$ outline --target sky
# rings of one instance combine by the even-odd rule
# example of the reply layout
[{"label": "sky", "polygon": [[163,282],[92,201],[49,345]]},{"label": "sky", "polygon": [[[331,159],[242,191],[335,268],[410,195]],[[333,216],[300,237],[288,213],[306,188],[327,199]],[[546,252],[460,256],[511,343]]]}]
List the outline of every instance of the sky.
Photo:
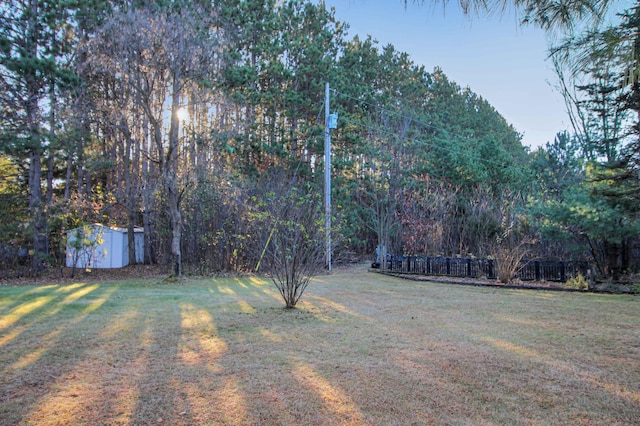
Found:
[{"label": "sky", "polygon": [[410,1],[405,9],[403,0],[325,0],[327,7],[335,7],[336,20],[349,23],[348,39],[357,35],[363,38],[370,35],[379,42],[379,47],[391,44],[399,51],[407,52],[416,64],[425,66],[428,72],[439,66],[448,77],[462,87],[469,87],[472,91],[486,99],[523,137],[522,142],[533,149],[553,140],[557,132],[570,128],[562,95],[553,87],[556,81],[551,61],[547,59],[548,41],[545,32],[531,26],[519,26],[514,11],[508,11],[501,15],[488,15],[464,17],[456,1],[452,1],[444,11],[442,5],[433,6],[429,0],[422,6],[417,6]]}]

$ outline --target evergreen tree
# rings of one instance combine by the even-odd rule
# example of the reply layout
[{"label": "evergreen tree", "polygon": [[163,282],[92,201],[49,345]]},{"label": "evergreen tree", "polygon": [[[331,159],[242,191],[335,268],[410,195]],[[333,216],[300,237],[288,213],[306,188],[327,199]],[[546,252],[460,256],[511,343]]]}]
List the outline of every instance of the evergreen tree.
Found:
[{"label": "evergreen tree", "polygon": [[[72,15],[74,2],[33,0],[27,2],[10,0],[3,3],[0,21],[0,101],[3,118],[0,132],[1,152],[15,159],[16,163],[27,168],[28,195],[33,254],[33,271],[41,271],[49,251],[47,224],[47,200],[43,191],[43,164],[50,158],[50,171],[53,166],[53,156],[57,141],[56,134],[59,125],[58,114],[61,104],[60,93],[77,83],[71,62],[74,34]],[[52,182],[51,174],[48,182]]]}]

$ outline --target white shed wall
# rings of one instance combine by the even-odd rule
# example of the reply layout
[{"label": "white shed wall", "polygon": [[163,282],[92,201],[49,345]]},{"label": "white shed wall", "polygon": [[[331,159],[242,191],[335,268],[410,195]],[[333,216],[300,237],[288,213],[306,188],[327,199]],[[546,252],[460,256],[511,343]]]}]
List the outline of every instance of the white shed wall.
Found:
[{"label": "white shed wall", "polygon": [[[67,245],[66,262],[66,267],[72,267],[75,259],[77,268],[120,268],[128,265],[129,262],[127,230],[120,228],[111,228],[98,224],[92,225],[96,234],[102,231],[102,244],[96,246],[91,254],[82,252],[76,257],[75,250],[70,244],[73,240],[74,230],[68,231],[69,241]],[[142,228],[136,228],[134,234],[136,261],[141,264],[144,260],[144,237]]]}]

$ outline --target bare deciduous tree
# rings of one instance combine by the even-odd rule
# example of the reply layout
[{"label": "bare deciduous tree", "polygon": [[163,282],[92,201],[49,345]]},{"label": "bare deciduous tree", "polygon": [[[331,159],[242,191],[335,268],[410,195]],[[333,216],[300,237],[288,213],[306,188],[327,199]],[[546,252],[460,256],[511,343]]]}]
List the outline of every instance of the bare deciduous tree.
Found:
[{"label": "bare deciduous tree", "polygon": [[[140,126],[140,122],[148,127],[147,134],[154,149],[146,154],[157,167],[157,174],[166,204],[171,231],[171,262],[176,276],[182,276],[182,213],[180,205],[185,186],[184,175],[179,172],[187,141],[181,136],[179,112],[187,107],[189,97],[192,101],[199,83],[211,77],[214,67],[216,33],[210,11],[196,6],[181,8],[179,12],[151,7],[133,10],[114,15],[104,26],[89,49],[94,53],[92,65],[97,73],[108,76],[123,88],[120,92],[128,98],[122,102],[113,102],[119,108],[128,103],[130,110],[127,115],[132,123],[126,123],[125,114],[111,114],[116,117],[121,135],[129,144],[132,133],[128,126]],[[138,111],[142,111],[144,119],[133,123]],[[153,185],[146,185],[146,192],[154,193]],[[142,194],[145,199],[150,196]]]}]

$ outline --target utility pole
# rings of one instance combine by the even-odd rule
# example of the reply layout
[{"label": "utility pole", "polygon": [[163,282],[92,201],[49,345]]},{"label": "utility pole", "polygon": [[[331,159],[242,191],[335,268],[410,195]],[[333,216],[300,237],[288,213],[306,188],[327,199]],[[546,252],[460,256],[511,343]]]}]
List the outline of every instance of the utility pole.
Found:
[{"label": "utility pole", "polygon": [[325,171],[325,186],[324,190],[325,212],[326,254],[325,265],[330,272],[332,268],[331,247],[331,149],[330,126],[330,87],[327,81],[325,88]]}]

